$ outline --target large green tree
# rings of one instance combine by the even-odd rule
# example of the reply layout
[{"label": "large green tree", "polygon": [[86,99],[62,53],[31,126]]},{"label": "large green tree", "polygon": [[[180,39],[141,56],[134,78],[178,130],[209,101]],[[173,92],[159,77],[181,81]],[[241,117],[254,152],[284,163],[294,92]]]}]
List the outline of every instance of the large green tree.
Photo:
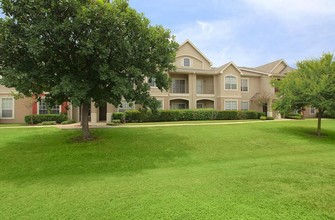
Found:
[{"label": "large green tree", "polygon": [[82,108],[83,139],[90,138],[88,123],[88,114],[91,101],[95,102],[97,106],[102,106],[107,102],[118,106],[123,98],[130,102],[136,102],[153,108],[157,107],[157,100],[149,96],[149,85],[144,83],[146,78],[155,78],[157,86],[161,90],[169,88],[169,81],[166,72],[174,68],[173,64],[178,46],[170,32],[161,26],[151,26],[149,20],[141,14],[130,8],[127,0],[115,0],[111,2],[104,0],[77,0],[65,1],[27,0],[1,0],[1,7],[6,17],[0,20],[0,73],[3,84],[9,87],[15,87],[17,91],[27,95],[38,95],[45,92],[48,100],[59,103],[69,101]]},{"label": "large green tree", "polygon": [[279,99],[277,101],[275,105],[276,109],[282,112],[288,112],[296,109],[300,109],[309,106],[314,107],[318,109],[318,116],[317,133],[319,137],[321,134],[321,120],[325,111],[332,111],[335,107],[335,63],[333,54],[325,53],[318,59],[313,59],[301,61],[297,63],[297,69],[292,72],[287,74],[284,78],[279,81],[274,81],[275,87],[277,87],[279,91],[277,94]]}]

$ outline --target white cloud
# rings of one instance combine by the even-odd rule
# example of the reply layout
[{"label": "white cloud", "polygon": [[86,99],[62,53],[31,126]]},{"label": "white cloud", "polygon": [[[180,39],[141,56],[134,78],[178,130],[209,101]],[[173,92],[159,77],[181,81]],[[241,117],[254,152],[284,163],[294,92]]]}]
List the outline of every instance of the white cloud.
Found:
[{"label": "white cloud", "polygon": [[244,0],[247,4],[254,8],[256,13],[257,10],[258,14],[264,14],[264,16],[273,16],[280,20],[288,23],[299,22],[297,25],[303,25],[311,23],[315,23],[320,20],[329,19],[334,19],[335,9],[335,0]]}]

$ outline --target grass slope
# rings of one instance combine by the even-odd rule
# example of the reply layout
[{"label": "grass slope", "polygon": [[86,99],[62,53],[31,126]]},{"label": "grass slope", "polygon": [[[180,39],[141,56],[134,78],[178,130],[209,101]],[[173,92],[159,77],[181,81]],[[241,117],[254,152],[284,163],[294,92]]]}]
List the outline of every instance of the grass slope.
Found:
[{"label": "grass slope", "polygon": [[321,139],[313,135],[317,121],[302,121],[258,123],[249,124],[170,127],[94,129],[97,140],[86,143],[76,143],[71,139],[79,135],[79,131],[61,130],[55,128],[15,129],[0,129],[0,219],[233,219],[335,219],[335,120],[323,120],[324,135]]}]

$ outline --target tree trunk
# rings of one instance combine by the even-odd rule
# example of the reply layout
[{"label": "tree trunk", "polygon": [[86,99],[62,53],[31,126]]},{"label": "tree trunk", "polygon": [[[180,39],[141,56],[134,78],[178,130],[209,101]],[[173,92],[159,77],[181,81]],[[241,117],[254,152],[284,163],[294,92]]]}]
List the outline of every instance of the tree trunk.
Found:
[{"label": "tree trunk", "polygon": [[81,116],[82,116],[81,122],[82,128],[82,134],[83,140],[87,140],[91,139],[91,135],[89,131],[88,117],[89,111],[90,103],[83,103],[82,106],[82,112]]},{"label": "tree trunk", "polygon": [[319,109],[318,116],[317,132],[317,135],[320,136],[321,136],[321,121],[323,113],[324,112]]}]

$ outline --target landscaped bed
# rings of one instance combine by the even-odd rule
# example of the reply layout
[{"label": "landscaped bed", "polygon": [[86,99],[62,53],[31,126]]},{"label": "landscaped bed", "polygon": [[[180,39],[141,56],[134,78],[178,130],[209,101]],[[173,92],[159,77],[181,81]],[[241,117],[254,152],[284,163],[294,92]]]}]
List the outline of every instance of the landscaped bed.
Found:
[{"label": "landscaped bed", "polygon": [[324,120],[322,124],[324,135],[320,137],[315,136],[316,120],[302,121],[273,121],[269,123],[259,123],[224,125],[180,126],[141,128],[93,129],[95,140],[88,142],[79,142],[74,138],[80,135],[80,130],[62,130],[55,128],[40,128],[0,129],[0,219],[335,219],[335,213],[335,158],[335,120]]}]

